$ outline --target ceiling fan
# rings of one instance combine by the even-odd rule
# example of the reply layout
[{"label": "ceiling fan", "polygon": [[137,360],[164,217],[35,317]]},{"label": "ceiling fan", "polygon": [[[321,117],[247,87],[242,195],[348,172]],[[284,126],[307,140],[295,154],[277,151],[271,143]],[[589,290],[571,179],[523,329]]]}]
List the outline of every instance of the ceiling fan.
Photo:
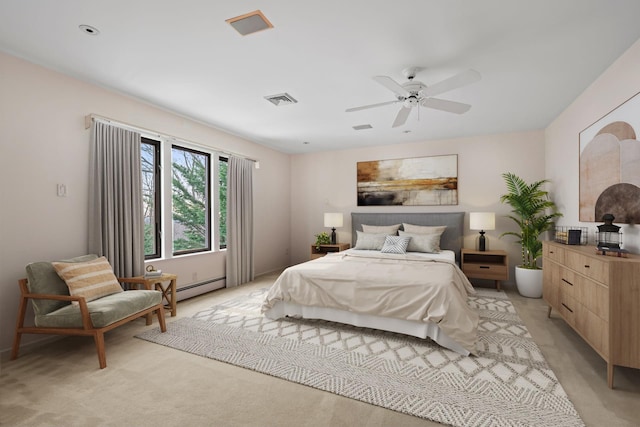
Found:
[{"label": "ceiling fan", "polygon": [[468,70],[430,86],[418,81],[414,80],[416,73],[422,69],[418,67],[412,67],[402,70],[408,81],[403,84],[398,83],[388,76],[377,76],[373,79],[396,94],[396,100],[346,109],[347,113],[402,102],[402,106],[395,118],[392,127],[402,126],[406,121],[411,111],[415,107],[421,106],[458,114],[462,114],[468,111],[472,106],[463,103],[435,98],[433,96],[479,81],[481,76],[476,70]]}]

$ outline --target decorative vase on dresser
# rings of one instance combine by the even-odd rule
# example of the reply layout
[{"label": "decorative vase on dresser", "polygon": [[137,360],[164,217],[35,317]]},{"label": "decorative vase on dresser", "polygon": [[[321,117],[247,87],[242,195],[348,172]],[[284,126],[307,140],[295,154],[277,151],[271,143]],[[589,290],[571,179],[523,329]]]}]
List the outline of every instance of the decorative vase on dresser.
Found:
[{"label": "decorative vase on dresser", "polygon": [[614,370],[615,365],[640,369],[640,256],[630,255],[626,258],[601,255],[597,254],[594,246],[567,245],[554,242],[543,242],[544,277],[543,288],[543,298],[549,305],[549,317],[553,308],[607,363],[607,380],[609,388],[613,388]]}]

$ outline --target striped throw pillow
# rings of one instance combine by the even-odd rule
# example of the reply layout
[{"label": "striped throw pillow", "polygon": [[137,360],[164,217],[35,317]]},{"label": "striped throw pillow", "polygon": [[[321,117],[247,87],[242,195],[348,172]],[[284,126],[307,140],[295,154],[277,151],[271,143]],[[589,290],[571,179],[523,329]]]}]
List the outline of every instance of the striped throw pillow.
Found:
[{"label": "striped throw pillow", "polygon": [[386,253],[402,254],[406,253],[406,249],[410,241],[410,237],[402,236],[386,236],[385,242],[381,252]]},{"label": "striped throw pillow", "polygon": [[113,272],[111,265],[105,257],[101,257],[92,261],[75,263],[61,262],[51,262],[54,268],[60,277],[64,280],[68,287],[70,296],[83,296],[87,302],[112,294],[123,291]]}]

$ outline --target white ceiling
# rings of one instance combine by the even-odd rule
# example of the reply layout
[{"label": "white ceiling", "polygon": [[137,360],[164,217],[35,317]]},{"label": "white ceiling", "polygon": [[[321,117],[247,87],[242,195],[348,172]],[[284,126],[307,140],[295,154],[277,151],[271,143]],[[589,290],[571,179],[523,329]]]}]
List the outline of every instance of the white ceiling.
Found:
[{"label": "white ceiling", "polygon": [[[300,153],[518,131],[543,129],[618,57],[640,37],[640,0],[342,0],[306,1],[299,0],[237,1],[195,0],[1,0],[0,5],[0,50],[70,75],[127,94],[283,152]],[[471,104],[473,108],[463,116],[420,107],[419,121],[415,109],[404,127],[391,128],[399,104],[347,113],[346,108],[394,100],[394,94],[371,78],[386,74],[402,84],[402,69],[411,66],[425,67],[415,79],[430,85],[467,69],[475,69],[483,75],[480,82],[442,94],[438,97]],[[260,8],[275,28],[242,37],[225,20]],[[277,107],[265,100],[264,96],[287,92],[300,102]],[[78,29],[84,23],[100,29],[98,36],[89,36]],[[372,129],[355,131],[353,125],[371,124]]]}]

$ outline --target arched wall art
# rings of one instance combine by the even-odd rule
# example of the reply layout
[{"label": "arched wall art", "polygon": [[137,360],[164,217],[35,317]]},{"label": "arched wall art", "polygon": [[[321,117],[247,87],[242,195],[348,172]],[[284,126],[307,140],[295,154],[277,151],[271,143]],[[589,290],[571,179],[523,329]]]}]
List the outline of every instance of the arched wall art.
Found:
[{"label": "arched wall art", "polygon": [[579,220],[586,222],[600,222],[605,213],[613,214],[616,223],[633,224],[640,223],[640,142],[638,138],[640,131],[640,92],[584,130],[579,135],[580,161]]}]

